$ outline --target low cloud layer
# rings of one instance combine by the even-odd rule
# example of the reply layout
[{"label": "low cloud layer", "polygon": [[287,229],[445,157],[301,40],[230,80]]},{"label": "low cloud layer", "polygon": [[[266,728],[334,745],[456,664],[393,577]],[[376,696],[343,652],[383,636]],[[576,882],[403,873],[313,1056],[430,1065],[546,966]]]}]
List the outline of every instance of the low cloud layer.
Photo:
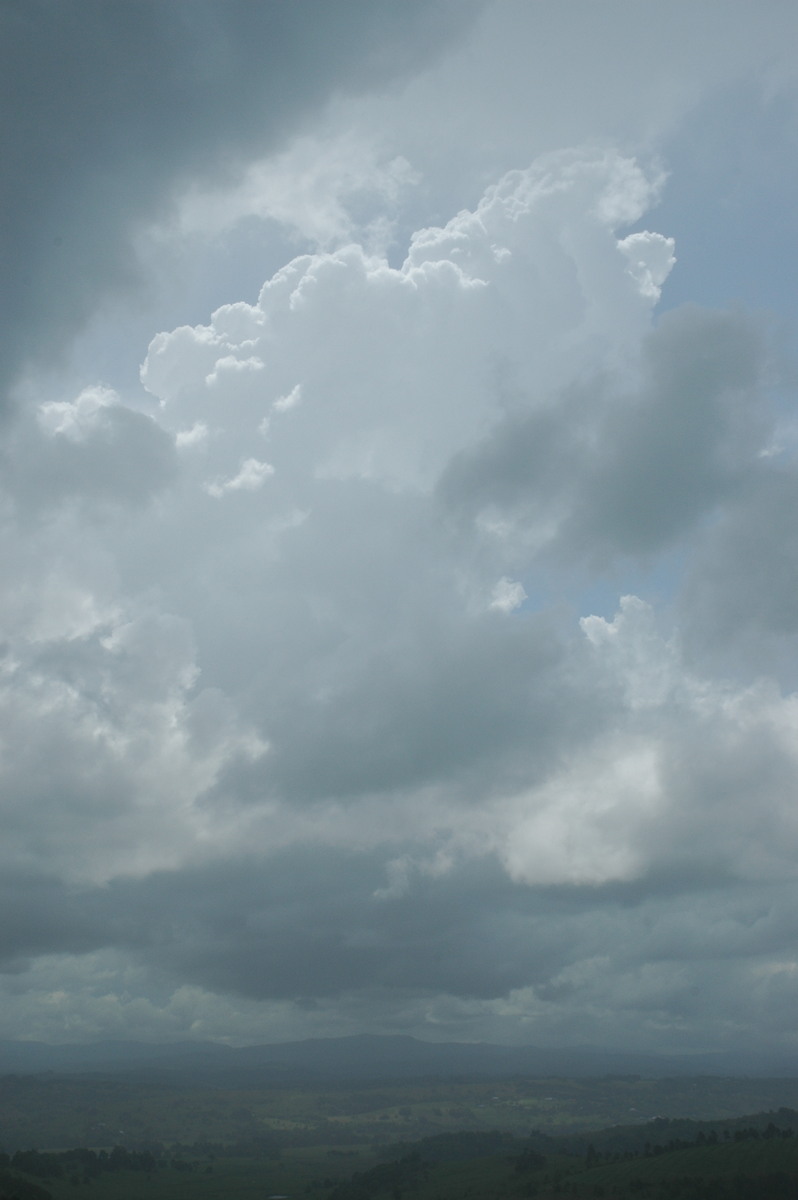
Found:
[{"label": "low cloud layer", "polygon": [[678,251],[667,234],[640,228],[664,185],[661,173],[615,151],[586,148],[550,155],[492,182],[475,208],[415,234],[400,267],[356,244],[297,257],[265,283],[257,302],[224,304],[203,323],[158,333],[141,370],[153,407],[147,414],[107,387],[29,406],[6,435],[2,509],[2,857],[7,1033],[27,1004],[27,1036],[217,1036],[261,1040],[301,1033],[395,1028],[433,1036],[622,1043],[650,1048],[722,1047],[763,1028],[776,1043],[792,1038],[798,700],[782,663],[794,651],[793,542],[778,516],[796,488],[790,427],[771,393],[775,370],[765,331],[747,314],[682,307],[654,320],[653,311]]}]

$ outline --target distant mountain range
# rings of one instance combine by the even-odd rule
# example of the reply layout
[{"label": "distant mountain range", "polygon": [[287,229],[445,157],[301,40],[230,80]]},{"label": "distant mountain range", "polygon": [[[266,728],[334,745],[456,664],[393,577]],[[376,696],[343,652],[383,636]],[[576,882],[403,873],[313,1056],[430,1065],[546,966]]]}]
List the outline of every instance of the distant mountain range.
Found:
[{"label": "distant mountain range", "polygon": [[52,1045],[28,1041],[0,1041],[0,1074],[61,1073],[147,1073],[229,1084],[241,1081],[262,1084],[338,1079],[351,1080],[478,1076],[489,1077],[523,1075],[534,1076],[591,1077],[611,1075],[638,1075],[651,1077],[711,1075],[798,1076],[798,1058],[753,1053],[675,1056],[612,1052],[591,1047],[548,1049],[530,1045],[512,1046],[484,1043],[426,1042],[407,1036],[360,1035],[233,1048],[221,1043],[186,1041],[157,1044],[123,1041]]}]

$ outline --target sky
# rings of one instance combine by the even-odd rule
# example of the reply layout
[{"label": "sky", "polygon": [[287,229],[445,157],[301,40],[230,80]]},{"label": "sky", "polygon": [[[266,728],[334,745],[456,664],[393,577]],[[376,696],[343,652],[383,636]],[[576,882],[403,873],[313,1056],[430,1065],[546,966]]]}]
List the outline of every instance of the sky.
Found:
[{"label": "sky", "polygon": [[64,1041],[209,1039],[244,1044],[362,1033],[660,1052],[798,1051],[798,317],[795,288],[798,163],[798,10],[791,0],[566,0],[6,0],[0,5],[3,309],[0,325],[0,1038]]}]

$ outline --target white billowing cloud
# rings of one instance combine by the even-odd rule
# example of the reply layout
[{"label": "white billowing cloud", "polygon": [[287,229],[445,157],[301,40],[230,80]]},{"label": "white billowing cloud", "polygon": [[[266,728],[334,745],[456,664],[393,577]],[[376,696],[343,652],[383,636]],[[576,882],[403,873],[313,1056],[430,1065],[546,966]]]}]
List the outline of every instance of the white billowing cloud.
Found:
[{"label": "white billowing cloud", "polygon": [[243,462],[237,474],[228,479],[215,481],[206,485],[207,493],[217,499],[230,492],[241,491],[257,491],[274,472],[274,468],[269,464],[250,457]]},{"label": "white billowing cloud", "polygon": [[243,359],[229,355],[216,360],[213,371],[206,378],[206,384],[210,389],[226,382],[226,377],[231,374],[245,377],[249,373],[256,373],[262,371],[264,367],[263,362],[255,356]]},{"label": "white billowing cloud", "polygon": [[522,799],[514,814],[504,857],[512,879],[536,885],[557,884],[597,885],[611,881],[630,881],[640,876],[649,865],[646,850],[649,841],[651,818],[661,800],[656,745],[628,737],[613,740],[588,754],[535,793]]},{"label": "white billowing cloud", "polygon": [[594,615],[581,618],[580,625],[588,640],[598,653],[615,664],[624,681],[626,703],[631,710],[653,707],[664,702],[679,682],[681,667],[673,642],[665,642],[657,630],[654,611],[636,595],[621,596],[619,610],[611,622]]},{"label": "white billowing cloud", "polygon": [[178,449],[199,446],[206,440],[209,435],[209,431],[207,425],[203,422],[195,422],[190,428],[178,431],[175,436],[175,443]]},{"label": "white billowing cloud", "polygon": [[[22,874],[35,901],[0,946],[6,964],[41,958],[41,989],[59,954],[85,955],[86,972],[35,1008],[37,1028],[52,1028],[49,1011],[84,1013],[82,1027],[210,1034],[228,1020],[241,1038],[258,1037],[253,1013],[271,1014],[282,1033],[380,1028],[584,1041],[586,1027],[616,1042],[716,1044],[707,1013],[719,1003],[735,1032],[763,978],[778,1029],[787,1024],[783,962],[795,930],[787,895],[794,882],[797,697],[761,670],[759,636],[791,638],[795,629],[775,612],[739,613],[726,590],[745,567],[735,555],[794,485],[791,459],[760,453],[774,438],[762,337],[745,316],[686,308],[654,323],[651,311],[675,258],[669,238],[628,230],[658,197],[663,175],[619,153],[591,148],[550,155],[491,184],[473,208],[416,233],[400,266],[357,244],[298,256],[265,282],[257,302],[224,304],[204,323],[157,334],[141,371],[158,413],[151,418],[102,389],[47,403],[21,431],[0,517],[5,560],[14,566],[0,590],[3,740],[0,785],[7,816],[6,867]],[[745,632],[746,660],[721,674],[693,640],[718,611],[729,647]],[[728,962],[711,977],[699,961],[708,944],[722,945]],[[292,1000],[313,998],[320,1006],[302,1027]],[[147,1001],[130,1007],[120,963]],[[776,547],[763,539],[758,560],[771,572]],[[696,978],[708,999],[685,1011]],[[237,1018],[217,994],[243,996]],[[768,937],[753,945],[749,929],[761,919]],[[595,588],[623,598],[599,608]],[[671,590],[656,596],[666,567]]]},{"label": "white billowing cloud", "polygon": [[643,232],[629,235],[619,242],[619,248],[629,259],[629,272],[636,281],[643,295],[649,297],[655,301],[659,299],[662,285],[673,267],[675,260],[673,239],[655,233]]},{"label": "white billowing cloud", "polygon": [[278,397],[275,401],[273,407],[276,412],[283,412],[287,411],[295,405],[301,402],[301,385],[297,384],[286,395]]},{"label": "white billowing cloud", "polygon": [[39,422],[44,430],[54,436],[62,435],[72,441],[79,442],[91,435],[104,411],[119,404],[119,397],[109,389],[100,387],[85,389],[74,401],[55,401],[42,404],[39,411]]},{"label": "white billowing cloud", "polygon": [[504,613],[510,613],[522,605],[527,596],[522,584],[517,581],[513,581],[504,575],[494,587],[491,594],[490,609]]},{"label": "white billowing cloud", "polygon": [[[612,154],[594,156],[575,153],[551,158],[525,171],[513,172],[488,191],[474,213],[462,212],[444,227],[416,233],[404,264],[398,270],[355,246],[295,260],[265,285],[257,305],[231,304],[215,312],[210,325],[156,337],[142,372],[145,384],[166,406],[166,421],[204,420],[216,427],[227,420],[229,443],[245,454],[246,426],[259,428],[267,411],[288,412],[287,397],[303,395],[302,411],[289,414],[291,424],[272,431],[275,468],[282,470],[281,453],[323,478],[391,479],[393,486],[429,486],[453,452],[467,446],[495,412],[495,389],[535,394],[540,400],[578,373],[634,352],[655,293],[647,287],[642,297],[625,270],[626,251],[613,233],[617,225],[638,220],[658,188],[633,162]],[[214,398],[225,376],[223,410]]]}]

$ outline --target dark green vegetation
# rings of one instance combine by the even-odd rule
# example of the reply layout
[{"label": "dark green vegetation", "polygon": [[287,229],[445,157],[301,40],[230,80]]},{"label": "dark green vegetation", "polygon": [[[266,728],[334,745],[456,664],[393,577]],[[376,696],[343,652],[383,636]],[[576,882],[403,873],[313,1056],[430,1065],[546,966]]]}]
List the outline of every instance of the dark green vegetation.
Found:
[{"label": "dark green vegetation", "polygon": [[186,1085],[133,1076],[10,1075],[0,1078],[0,1149],[10,1152],[31,1148],[66,1149],[81,1145],[109,1149],[115,1145],[133,1147],[151,1142],[192,1144],[201,1140],[249,1145],[255,1142],[282,1148],[343,1145],[372,1146],[459,1130],[498,1129],[524,1137],[533,1128],[552,1134],[592,1130],[611,1125],[641,1124],[658,1116],[704,1120],[733,1117],[743,1113],[798,1106],[798,1080],[711,1077],[650,1079],[634,1076],[570,1079],[555,1078],[453,1079],[351,1083],[346,1086],[268,1086],[240,1088]]},{"label": "dark green vegetation", "polygon": [[[798,1113],[785,1101],[798,1099],[798,1080],[654,1079],[632,1077],[597,1079],[444,1080],[323,1089],[279,1088],[232,1091],[107,1078],[10,1076],[0,1079],[0,1200],[222,1200],[265,1200],[272,1195],[302,1200],[543,1200],[556,1196],[639,1198],[643,1200],[785,1200],[798,1196]],[[765,1097],[768,1110],[754,1117],[739,1115],[753,1097]]]},{"label": "dark green vegetation", "polygon": [[[554,1197],[611,1197],[650,1200],[788,1200],[798,1195],[798,1113],[787,1110],[715,1125],[677,1123],[689,1137],[675,1137],[671,1121],[654,1122],[649,1129],[614,1129],[592,1141],[534,1136],[524,1142],[496,1133],[494,1146],[470,1144],[473,1139],[489,1135],[462,1135],[461,1143],[436,1138],[425,1140],[386,1163],[356,1174],[331,1192],[328,1200],[486,1200],[524,1200],[535,1197],[544,1200]],[[661,1140],[641,1142],[646,1133]],[[596,1143],[613,1145],[616,1149],[598,1149]]]}]

